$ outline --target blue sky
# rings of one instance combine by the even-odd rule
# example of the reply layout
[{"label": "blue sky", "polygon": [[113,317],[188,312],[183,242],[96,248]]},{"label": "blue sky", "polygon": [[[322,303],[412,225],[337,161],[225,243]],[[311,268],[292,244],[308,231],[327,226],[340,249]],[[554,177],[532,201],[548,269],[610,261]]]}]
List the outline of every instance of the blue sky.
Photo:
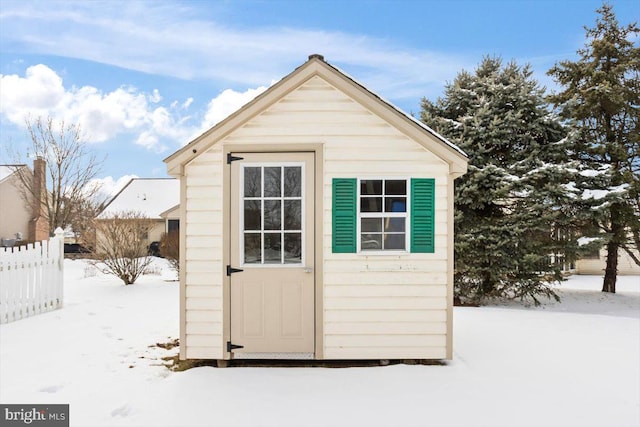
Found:
[{"label": "blue sky", "polygon": [[[0,163],[10,162],[4,149],[9,144],[19,148],[27,138],[23,117],[43,115],[81,124],[91,149],[107,157],[100,178],[109,192],[131,177],[166,177],[163,159],[300,65],[313,53],[321,53],[329,61],[408,113],[419,113],[421,98],[436,99],[461,69],[472,70],[485,54],[532,65],[537,79],[551,89],[554,83],[544,74],[556,61],[575,58],[575,51],[584,45],[584,25],[593,26],[600,0],[424,1],[332,1],[247,1],[243,0],[166,2],[120,1],[0,1]],[[640,1],[612,0],[619,21],[624,24],[640,20]]]}]

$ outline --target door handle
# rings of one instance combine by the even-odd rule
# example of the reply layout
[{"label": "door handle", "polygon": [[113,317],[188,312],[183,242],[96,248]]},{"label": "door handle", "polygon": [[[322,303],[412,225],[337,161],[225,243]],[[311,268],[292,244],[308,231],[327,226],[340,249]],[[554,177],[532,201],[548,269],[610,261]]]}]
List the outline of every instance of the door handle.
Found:
[{"label": "door handle", "polygon": [[313,272],[313,268],[309,267],[305,267],[304,270],[305,273],[311,273]]}]

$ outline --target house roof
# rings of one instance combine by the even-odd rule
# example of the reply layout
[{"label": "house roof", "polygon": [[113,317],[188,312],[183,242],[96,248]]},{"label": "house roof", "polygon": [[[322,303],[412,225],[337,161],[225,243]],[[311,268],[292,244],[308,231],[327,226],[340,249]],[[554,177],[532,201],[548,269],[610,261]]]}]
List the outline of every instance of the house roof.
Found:
[{"label": "house roof", "polygon": [[4,181],[4,180],[10,176],[15,173],[17,167],[25,167],[28,165],[22,164],[3,164],[5,165],[0,165],[0,182]]},{"label": "house roof", "polygon": [[180,204],[175,204],[177,205],[173,206],[166,210],[161,213],[160,212],[160,217],[164,218],[175,217],[177,213],[178,217],[179,215],[179,210]]},{"label": "house roof", "polygon": [[321,55],[310,55],[309,60],[241,108],[193,140],[188,144],[164,160],[170,175],[179,176],[183,166],[199,155],[200,152],[207,149],[252,118],[264,111],[270,106],[314,76],[319,76],[367,108],[392,124],[398,129],[450,164],[450,171],[459,175],[465,172],[467,167],[467,155],[459,148],[438,133],[377,95],[336,67],[327,63]]},{"label": "house roof", "polygon": [[180,184],[178,180],[171,178],[133,178],[111,199],[103,211],[98,215],[97,219],[106,219],[111,217],[116,213],[127,211],[133,211],[138,212],[152,219],[161,219],[160,214],[178,204],[180,199]]}]

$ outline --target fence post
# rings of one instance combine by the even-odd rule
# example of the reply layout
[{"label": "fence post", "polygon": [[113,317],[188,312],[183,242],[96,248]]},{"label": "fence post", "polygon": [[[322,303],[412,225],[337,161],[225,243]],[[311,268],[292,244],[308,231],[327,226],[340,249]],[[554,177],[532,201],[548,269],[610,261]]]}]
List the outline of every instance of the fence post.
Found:
[{"label": "fence post", "polygon": [[64,272],[64,231],[61,227],[57,227],[54,233],[54,243],[56,246],[55,251],[58,257],[57,267],[59,272],[56,276],[57,277],[56,290],[55,295],[57,299],[57,308],[62,308],[63,304]]}]

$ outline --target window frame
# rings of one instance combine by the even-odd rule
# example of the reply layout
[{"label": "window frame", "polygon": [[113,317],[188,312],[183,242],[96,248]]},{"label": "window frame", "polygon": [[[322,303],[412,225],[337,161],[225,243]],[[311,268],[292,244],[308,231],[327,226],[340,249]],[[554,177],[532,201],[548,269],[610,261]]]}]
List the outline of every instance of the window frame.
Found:
[{"label": "window frame", "polygon": [[[410,249],[411,239],[411,178],[406,176],[360,176],[356,178],[356,253],[360,255],[406,255],[411,253]],[[405,248],[401,250],[397,249],[390,250],[378,249],[374,250],[370,249],[363,250],[361,246],[362,235],[361,224],[363,218],[404,218]],[[382,182],[382,212],[361,212],[361,182],[369,180],[381,180]],[[404,181],[406,192],[404,196],[406,200],[405,205],[405,212],[384,212],[385,185],[385,181]],[[384,229],[382,233],[384,238]]]},{"label": "window frame", "polygon": [[[306,247],[306,230],[309,225],[305,223],[306,213],[306,196],[304,192],[306,181],[306,171],[305,162],[243,162],[240,166],[238,205],[239,227],[237,231],[239,234],[238,249],[239,247],[239,259],[241,267],[266,269],[281,268],[301,268],[306,266],[307,256],[305,249]],[[301,263],[264,263],[264,210],[263,202],[266,200],[301,200],[301,230],[289,231],[291,233],[301,233]],[[284,186],[281,187],[281,197],[264,197],[264,169],[268,167],[280,167],[284,169],[286,167],[301,167],[301,193],[300,197],[294,197],[284,196]],[[244,200],[261,200],[261,229],[259,233],[261,242],[261,263],[245,263],[245,233]],[[244,169],[253,167],[261,167],[261,195],[258,197],[249,197],[245,198],[244,177],[245,179]],[[283,260],[284,254],[283,236],[288,231],[284,229],[284,203],[281,206],[281,230],[278,232],[282,234],[281,243],[281,260]]]}]

